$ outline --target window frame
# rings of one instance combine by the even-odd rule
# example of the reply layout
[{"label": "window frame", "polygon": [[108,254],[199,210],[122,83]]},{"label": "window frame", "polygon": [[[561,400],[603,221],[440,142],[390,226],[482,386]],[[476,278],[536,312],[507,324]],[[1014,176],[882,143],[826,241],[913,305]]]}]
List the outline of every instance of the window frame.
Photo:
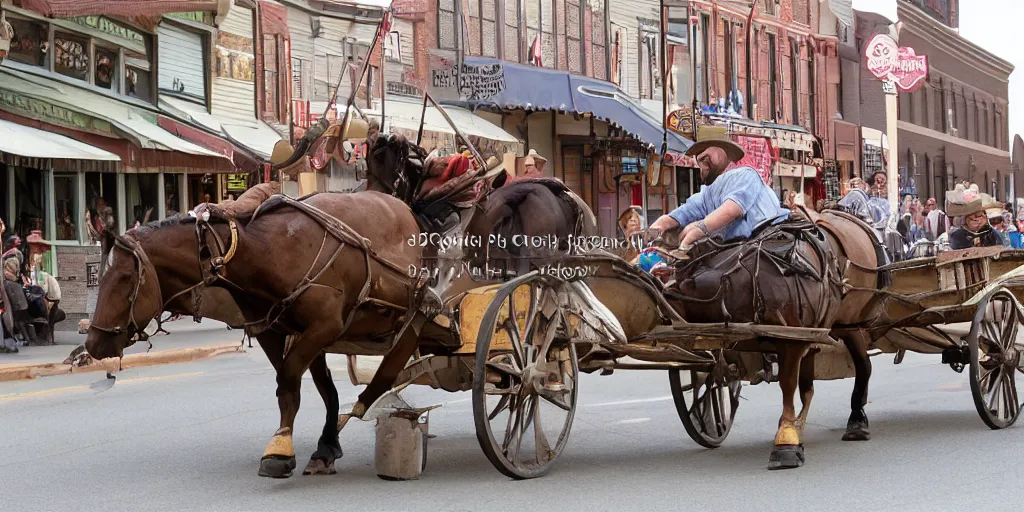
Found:
[{"label": "window frame", "polygon": [[[150,92],[150,99],[127,95],[126,66],[130,65],[126,56],[126,51],[136,52],[136,48],[127,46],[117,37],[71,19],[50,19],[33,12],[6,4],[4,8],[8,19],[42,26],[47,34],[46,42],[48,50],[43,56],[44,64],[38,65],[14,59],[9,56],[3,59],[17,69],[49,77],[64,83],[96,92],[106,96],[115,97],[120,100],[137,101],[154,106],[158,104],[158,77],[153,73],[156,49],[156,37],[155,33],[134,24],[107,16],[97,16],[106,22],[132,32],[141,38],[145,53],[146,60],[132,58],[133,61],[145,62],[145,66],[141,66],[139,62],[131,66],[148,73],[147,88]],[[69,75],[56,70],[55,56],[55,36],[58,32],[67,34],[70,38],[84,42],[85,51],[88,57],[88,68],[84,79]],[[110,88],[99,86],[95,82],[97,48],[116,51],[117,59]]]},{"label": "window frame", "polygon": [[[286,124],[288,108],[282,104],[286,97],[290,97],[291,75],[289,67],[283,64],[286,52],[286,40],[279,34],[270,34],[264,33],[261,41],[260,48],[263,62],[262,79],[262,87],[260,91],[263,119],[269,119],[282,124]],[[273,42],[274,49],[273,70],[269,66],[271,59],[267,58],[267,45],[269,40]],[[268,94],[270,87],[273,87],[274,98],[270,98]],[[273,72],[273,84],[271,85],[267,76]],[[288,74],[287,85],[283,79]]]}]

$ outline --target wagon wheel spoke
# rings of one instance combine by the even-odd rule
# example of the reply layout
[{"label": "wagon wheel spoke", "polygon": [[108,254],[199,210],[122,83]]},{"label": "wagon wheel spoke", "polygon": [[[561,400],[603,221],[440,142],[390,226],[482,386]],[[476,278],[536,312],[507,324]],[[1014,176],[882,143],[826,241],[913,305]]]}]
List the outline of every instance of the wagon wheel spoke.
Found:
[{"label": "wagon wheel spoke", "polygon": [[509,336],[513,349],[513,353],[518,365],[522,368],[526,364],[524,360],[525,351],[522,342],[523,336],[519,329],[517,318],[517,312],[515,300],[515,293],[514,292],[508,296],[508,316],[502,324]]},{"label": "wagon wheel spoke", "polygon": [[[524,325],[524,334],[527,339],[532,339],[531,333],[536,322],[540,307],[539,304],[542,293],[538,291],[536,287],[530,285],[529,292],[529,303]],[[528,347],[522,347],[525,360],[531,362],[530,353],[526,351]]]},{"label": "wagon wheel spoke", "polygon": [[[702,431],[707,432],[706,415],[706,405],[700,394],[701,389],[705,388],[706,377],[702,380],[698,380],[702,373],[698,372],[691,372],[691,377],[693,392],[694,394],[691,407],[691,416],[700,427]],[[702,374],[706,376],[707,374]]]},{"label": "wagon wheel spoke", "polygon": [[539,402],[535,402],[533,409],[533,421],[535,440],[535,448],[538,464],[543,464],[549,461],[552,455],[552,450],[542,427],[541,416],[541,408]]},{"label": "wagon wheel spoke", "polygon": [[492,421],[502,412],[509,407],[512,402],[513,395],[509,394],[503,394],[499,400],[499,402],[488,416],[488,420]]},{"label": "wagon wheel spoke", "polygon": [[[508,459],[514,463],[517,460],[518,450],[521,443],[521,432],[520,425],[522,422],[523,410],[525,403],[524,397],[518,397],[517,403],[510,410],[510,415],[507,424],[505,438],[502,445],[503,451]],[[510,452],[514,447],[514,452]]]}]

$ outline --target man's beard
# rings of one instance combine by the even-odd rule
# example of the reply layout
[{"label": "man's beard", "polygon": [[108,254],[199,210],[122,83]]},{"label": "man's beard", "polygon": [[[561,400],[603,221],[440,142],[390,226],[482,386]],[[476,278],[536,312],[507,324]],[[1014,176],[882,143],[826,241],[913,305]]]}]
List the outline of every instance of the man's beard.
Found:
[{"label": "man's beard", "polygon": [[718,178],[721,173],[710,168],[709,167],[708,172],[706,177],[702,178],[702,185],[710,187],[714,181]]}]

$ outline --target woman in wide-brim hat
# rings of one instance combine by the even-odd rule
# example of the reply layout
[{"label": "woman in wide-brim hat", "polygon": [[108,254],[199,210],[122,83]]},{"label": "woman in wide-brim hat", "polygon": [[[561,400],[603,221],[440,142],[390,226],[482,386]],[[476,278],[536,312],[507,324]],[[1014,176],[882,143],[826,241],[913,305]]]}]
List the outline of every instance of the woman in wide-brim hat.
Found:
[{"label": "woman in wide-brim hat", "polygon": [[[1003,205],[986,194],[980,194],[976,199],[972,197],[969,201],[957,202],[947,200],[947,215],[954,217],[960,217],[962,221],[960,228],[949,234],[950,249],[956,250],[978,247],[1003,246],[1003,240],[990,224],[986,210],[997,208],[1001,209]],[[949,191],[948,196],[956,197],[958,191]]]}]

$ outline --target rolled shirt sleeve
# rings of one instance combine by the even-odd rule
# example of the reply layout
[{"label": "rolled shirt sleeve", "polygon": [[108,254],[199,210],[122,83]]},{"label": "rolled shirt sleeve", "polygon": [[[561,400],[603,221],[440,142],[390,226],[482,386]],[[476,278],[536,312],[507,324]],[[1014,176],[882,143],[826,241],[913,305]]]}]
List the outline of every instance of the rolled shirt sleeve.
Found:
[{"label": "rolled shirt sleeve", "polygon": [[739,206],[745,216],[759,199],[761,191],[765,187],[764,183],[755,170],[747,170],[737,171],[733,177],[728,192],[722,199],[722,205],[726,201],[731,200]]},{"label": "rolled shirt sleeve", "polygon": [[670,213],[668,215],[678,222],[682,228],[693,222],[703,219],[708,214],[704,211],[703,204],[703,192],[698,192],[689,197],[684,203]]}]

